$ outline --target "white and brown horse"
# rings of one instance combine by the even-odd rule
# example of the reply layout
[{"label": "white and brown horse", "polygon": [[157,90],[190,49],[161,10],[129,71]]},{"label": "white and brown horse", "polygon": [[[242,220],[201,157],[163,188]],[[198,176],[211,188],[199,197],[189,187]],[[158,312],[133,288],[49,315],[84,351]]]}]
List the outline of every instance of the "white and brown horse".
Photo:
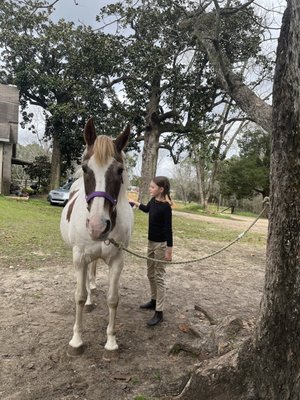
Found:
[{"label": "white and brown horse", "polygon": [[108,242],[110,238],[127,246],[130,240],[133,224],[133,213],[127,198],[126,187],[126,175],[123,150],[127,143],[130,132],[129,124],[125,129],[115,140],[103,135],[97,136],[93,120],[89,118],[84,130],[84,137],[86,145],[86,149],[83,155],[82,166],[83,174],[74,183],[71,188],[70,198],[62,213],[60,228],[63,239],[73,249],[73,260],[77,281],[75,296],[76,306],[76,317],[73,332],[73,336],[70,342],[70,349],[73,354],[80,354],[83,349],[82,333],[83,325],[83,309],[90,293],[89,282],[88,265],[99,258],[105,261],[109,268],[109,287],[107,295],[107,302],[109,310],[109,322],[107,328],[107,341],[104,349],[115,351],[118,347],[115,334],[115,320],[119,297],[118,293],[119,281],[124,262],[122,250]]}]

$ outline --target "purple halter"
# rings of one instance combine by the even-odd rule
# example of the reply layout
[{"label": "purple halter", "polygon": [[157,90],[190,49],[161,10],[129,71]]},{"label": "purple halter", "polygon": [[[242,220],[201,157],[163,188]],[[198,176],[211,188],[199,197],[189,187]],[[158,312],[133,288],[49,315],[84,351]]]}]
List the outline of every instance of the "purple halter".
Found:
[{"label": "purple halter", "polygon": [[107,193],[105,192],[99,191],[98,191],[90,193],[87,197],[86,195],[86,202],[88,203],[95,197],[102,197],[109,201],[114,205],[118,204],[117,203],[117,199],[115,199]]}]

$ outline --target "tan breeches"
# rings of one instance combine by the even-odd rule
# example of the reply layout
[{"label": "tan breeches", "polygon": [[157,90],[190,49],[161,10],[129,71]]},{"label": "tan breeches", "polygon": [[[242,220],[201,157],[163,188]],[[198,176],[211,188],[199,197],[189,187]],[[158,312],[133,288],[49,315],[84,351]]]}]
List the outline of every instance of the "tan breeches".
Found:
[{"label": "tan breeches", "polygon": [[[155,262],[147,259],[147,275],[150,284],[151,298],[156,300],[156,311],[163,311],[164,302],[165,298],[165,282],[164,280],[166,271],[165,270],[166,263],[162,262]],[[148,251],[147,256],[154,259],[164,260],[166,247],[166,242],[158,242],[148,241]]]}]

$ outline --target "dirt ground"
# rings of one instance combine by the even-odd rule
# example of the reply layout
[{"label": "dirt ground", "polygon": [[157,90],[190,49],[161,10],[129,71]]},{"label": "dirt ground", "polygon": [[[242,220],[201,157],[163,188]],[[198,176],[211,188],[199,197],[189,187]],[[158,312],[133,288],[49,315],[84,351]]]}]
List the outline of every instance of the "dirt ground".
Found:
[{"label": "dirt ground", "polygon": [[[106,303],[107,279],[107,268],[100,264],[97,271],[97,288],[94,294],[95,310],[84,315],[84,329],[85,351],[80,357],[72,357],[67,354],[67,346],[72,334],[74,319],[74,294],[75,282],[72,264],[60,265],[55,261],[38,269],[0,265],[1,280],[0,293],[0,399],[5,400],[74,400],[122,400],[139,398],[156,399],[165,396],[175,396],[180,393],[193,367],[201,361],[198,355],[188,351],[170,351],[177,342],[191,342],[194,337],[189,329],[192,324],[207,325],[207,321],[199,306],[217,321],[232,315],[252,322],[257,314],[263,286],[265,265],[265,248],[249,247],[241,241],[217,256],[198,263],[168,266],[167,277],[167,296],[163,323],[150,329],[146,324],[153,312],[139,309],[139,304],[149,300],[145,261],[126,254],[126,261],[120,284],[120,299],[117,317],[117,340],[120,348],[117,352],[109,353],[104,348],[108,315]],[[189,260],[192,252],[199,251],[200,257],[217,249],[213,242],[190,243],[189,248],[181,248],[175,237],[174,253],[177,260]],[[209,218],[208,222],[225,224],[243,231],[253,219],[237,217],[234,221]],[[252,231],[267,232],[267,220],[260,220]]]}]

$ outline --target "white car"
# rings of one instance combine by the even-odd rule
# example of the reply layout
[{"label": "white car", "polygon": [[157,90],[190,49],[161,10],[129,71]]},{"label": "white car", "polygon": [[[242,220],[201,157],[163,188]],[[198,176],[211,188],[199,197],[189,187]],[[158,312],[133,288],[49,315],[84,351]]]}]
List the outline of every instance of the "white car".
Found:
[{"label": "white car", "polygon": [[65,206],[69,200],[69,196],[70,188],[74,180],[72,179],[67,182],[61,187],[57,188],[59,189],[54,189],[49,192],[47,199],[50,203],[52,205],[60,205]]}]

